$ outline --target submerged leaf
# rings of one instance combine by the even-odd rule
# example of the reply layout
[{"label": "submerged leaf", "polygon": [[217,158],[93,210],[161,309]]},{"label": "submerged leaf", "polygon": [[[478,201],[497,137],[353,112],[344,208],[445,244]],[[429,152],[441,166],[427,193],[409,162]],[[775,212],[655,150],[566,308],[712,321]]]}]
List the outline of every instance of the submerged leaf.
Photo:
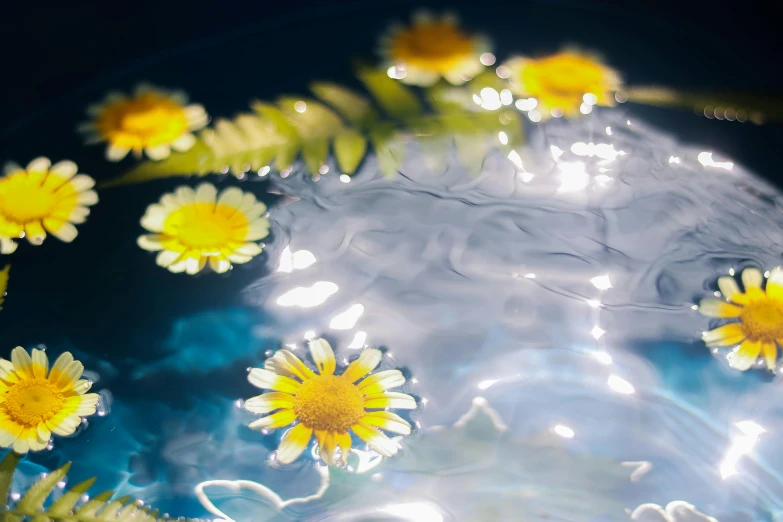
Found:
[{"label": "submerged leaf", "polygon": [[367,138],[357,131],[348,129],[336,136],[334,140],[334,155],[340,170],[344,173],[349,175],[353,174],[364,157],[367,149]]},{"label": "submerged leaf", "polygon": [[45,500],[60,480],[64,478],[70,467],[70,463],[66,463],[64,466],[48,474],[30,487],[17,504],[17,509],[20,511],[34,512],[39,510],[43,505]]},{"label": "submerged leaf", "polygon": [[422,114],[422,109],[420,102],[410,89],[394,79],[389,78],[385,71],[366,68],[361,68],[358,73],[359,78],[374,97],[377,102],[389,116],[403,121]]},{"label": "submerged leaf", "polygon": [[0,463],[0,505],[4,505],[7,501],[9,492],[11,485],[14,472],[20,460],[20,455],[13,451],[9,451]]},{"label": "submerged leaf", "polygon": [[7,264],[0,272],[0,310],[2,310],[8,284],[9,276],[11,265]]},{"label": "submerged leaf", "polygon": [[316,82],[311,85],[311,89],[314,94],[332,107],[344,118],[353,125],[362,128],[369,126],[378,119],[378,115],[366,98],[350,90],[333,83],[321,82]]}]

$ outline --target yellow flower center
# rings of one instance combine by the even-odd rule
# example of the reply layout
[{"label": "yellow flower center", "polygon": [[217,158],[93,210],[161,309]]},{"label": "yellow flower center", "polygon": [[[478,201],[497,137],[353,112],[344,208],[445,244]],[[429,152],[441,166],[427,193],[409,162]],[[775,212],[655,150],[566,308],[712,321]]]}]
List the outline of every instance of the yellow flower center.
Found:
[{"label": "yellow flower center", "polygon": [[765,297],[751,302],[744,306],[741,313],[741,326],[743,331],[748,338],[754,341],[759,341],[774,342],[778,339],[783,339],[783,302]]},{"label": "yellow flower center", "polygon": [[0,215],[13,222],[23,224],[34,220],[38,220],[49,216],[57,202],[57,196],[39,184],[28,183],[25,173],[19,173],[6,178],[0,182]]},{"label": "yellow flower center", "polygon": [[320,375],[305,381],[300,387],[295,397],[294,411],[302,424],[316,430],[324,430],[343,433],[357,423],[365,414],[363,398],[357,387],[342,376],[326,375]]},{"label": "yellow flower center", "polygon": [[434,70],[440,73],[445,73],[472,52],[474,45],[473,39],[461,31],[452,24],[445,22],[430,22],[416,24],[400,32],[394,39],[392,43],[390,53],[393,60],[409,65]]},{"label": "yellow flower center", "polygon": [[28,428],[36,427],[41,423],[51,419],[61,411],[65,402],[65,397],[53,383],[44,379],[23,380],[8,387],[4,401],[0,406],[9,418],[18,424]]},{"label": "yellow flower center", "polygon": [[168,97],[155,93],[146,93],[129,99],[124,99],[112,102],[103,108],[96,121],[96,126],[99,132],[104,139],[115,145],[135,149],[163,144],[169,144],[188,131],[188,121],[183,107]]},{"label": "yellow flower center", "polygon": [[187,248],[204,251],[213,251],[218,255],[220,248],[229,248],[232,241],[240,241],[244,235],[247,227],[247,220],[243,214],[233,207],[211,203],[194,203],[183,207],[173,212],[167,217],[163,227],[166,234],[175,237]]}]

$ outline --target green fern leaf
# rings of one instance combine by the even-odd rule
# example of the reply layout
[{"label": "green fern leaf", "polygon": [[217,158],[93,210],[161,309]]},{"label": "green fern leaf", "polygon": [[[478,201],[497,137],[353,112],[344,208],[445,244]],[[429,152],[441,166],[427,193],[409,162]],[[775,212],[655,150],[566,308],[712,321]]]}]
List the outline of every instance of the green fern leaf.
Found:
[{"label": "green fern leaf", "polygon": [[350,175],[354,173],[364,157],[367,150],[368,139],[359,132],[349,128],[334,138],[334,154],[340,171],[346,174]]},{"label": "green fern leaf", "polygon": [[9,451],[0,463],[0,503],[4,504],[8,501],[8,497],[13,477],[14,472],[20,460],[20,455],[13,451]]},{"label": "green fern leaf", "polygon": [[64,516],[70,514],[73,509],[83,494],[87,492],[97,479],[91,478],[76,485],[65,493],[56,501],[52,505],[48,511],[51,516]]},{"label": "green fern leaf", "polygon": [[405,121],[420,115],[423,111],[420,101],[412,91],[396,80],[389,78],[385,71],[367,68],[361,68],[358,73],[359,78],[381,107],[390,117]]},{"label": "green fern leaf", "polygon": [[66,463],[64,466],[48,474],[30,487],[17,504],[17,509],[24,512],[35,512],[41,509],[46,499],[58,482],[62,480],[65,476],[70,467],[70,463]]},{"label": "green fern leaf", "polygon": [[350,90],[333,83],[321,82],[316,82],[311,85],[311,91],[320,99],[325,102],[337,111],[342,117],[355,126],[361,128],[366,128],[370,126],[378,120],[378,114],[366,98]]},{"label": "green fern leaf", "polygon": [[98,511],[110,500],[114,493],[113,491],[109,490],[101,493],[92,498],[79,508],[78,508],[74,514],[77,520],[94,519]]}]

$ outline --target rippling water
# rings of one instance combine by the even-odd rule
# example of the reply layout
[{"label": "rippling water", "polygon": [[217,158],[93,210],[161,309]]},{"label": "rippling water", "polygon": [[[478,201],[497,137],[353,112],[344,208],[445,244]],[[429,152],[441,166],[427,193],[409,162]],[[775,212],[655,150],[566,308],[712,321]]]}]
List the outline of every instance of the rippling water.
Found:
[{"label": "rippling water", "polygon": [[[241,290],[241,305],[209,308],[164,325],[166,339],[155,354],[108,363],[93,357],[86,365],[120,391],[107,416],[95,420],[79,438],[62,442],[76,475],[98,474],[100,486],[119,488],[176,515],[222,516],[240,521],[287,520],[456,520],[625,521],[637,506],[684,501],[697,507],[671,506],[672,521],[783,521],[783,458],[774,443],[783,426],[776,379],[760,368],[743,373],[728,368],[724,350],[712,355],[699,338],[710,322],[691,307],[715,288],[717,276],[751,265],[767,270],[781,262],[781,194],[717,152],[687,147],[619,110],[605,110],[575,122],[554,121],[534,128],[519,156],[490,155],[476,179],[463,170],[448,148],[424,149],[413,137],[403,145],[406,157],[395,180],[382,179],[373,156],[347,184],[331,174],[314,183],[303,171],[271,182],[282,196],[271,210],[272,232],[263,258],[242,271],[245,277],[262,274]],[[284,343],[303,353],[309,335],[327,336],[344,363],[368,343],[387,349],[382,367],[402,367],[410,381],[403,390],[420,398],[414,434],[401,441],[401,455],[384,462],[360,446],[350,460],[352,471],[324,471],[308,456],[284,468],[267,462],[281,434],[260,434],[245,427],[252,418],[236,401],[254,394],[244,374]],[[752,421],[765,429],[747,455],[737,455],[736,445],[748,439],[741,421]],[[666,521],[659,510],[648,505],[633,513],[637,520]],[[28,479],[44,469],[28,462],[23,469]],[[267,186],[248,182],[242,187],[258,192]]]}]

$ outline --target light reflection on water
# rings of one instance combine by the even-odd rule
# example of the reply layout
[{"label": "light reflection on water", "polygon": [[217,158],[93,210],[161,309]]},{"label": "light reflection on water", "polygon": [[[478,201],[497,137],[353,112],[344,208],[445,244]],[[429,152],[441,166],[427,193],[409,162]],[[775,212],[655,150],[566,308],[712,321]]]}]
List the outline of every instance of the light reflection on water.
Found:
[{"label": "light reflection on water", "polygon": [[[727,367],[724,350],[712,355],[699,338],[709,321],[691,308],[698,298],[714,291],[716,277],[752,265],[766,270],[778,264],[781,242],[780,194],[716,153],[689,147],[620,113],[598,109],[578,122],[552,121],[531,133],[528,146],[507,157],[498,153],[487,158],[480,178],[473,179],[455,163],[432,173],[424,152],[413,142],[397,179],[381,179],[372,156],[348,184],[332,172],[315,183],[298,170],[272,183],[298,200],[270,209],[274,236],[267,243],[268,274],[244,291],[246,308],[216,310],[181,319],[170,333],[167,356],[134,369],[142,408],[115,402],[107,423],[93,425],[88,438],[112,440],[112,447],[89,451],[78,440],[66,442],[70,457],[112,486],[176,514],[206,516],[205,506],[238,521],[289,520],[553,520],[580,521],[627,520],[631,511],[635,520],[703,520],[688,505],[723,522],[770,520],[783,509],[782,456],[773,442],[783,430],[783,406],[775,399],[777,381],[760,369],[741,373]],[[419,397],[414,434],[400,441],[401,455],[384,463],[360,445],[348,460],[352,471],[324,471],[308,456],[286,467],[269,461],[281,433],[258,434],[245,427],[252,416],[236,406],[236,398],[250,396],[244,372],[284,344],[304,357],[304,339],[324,335],[334,342],[338,364],[344,364],[368,343],[388,349],[380,369],[400,366],[409,378],[403,391]],[[156,401],[154,392],[170,386],[190,391],[171,403]]]}]

